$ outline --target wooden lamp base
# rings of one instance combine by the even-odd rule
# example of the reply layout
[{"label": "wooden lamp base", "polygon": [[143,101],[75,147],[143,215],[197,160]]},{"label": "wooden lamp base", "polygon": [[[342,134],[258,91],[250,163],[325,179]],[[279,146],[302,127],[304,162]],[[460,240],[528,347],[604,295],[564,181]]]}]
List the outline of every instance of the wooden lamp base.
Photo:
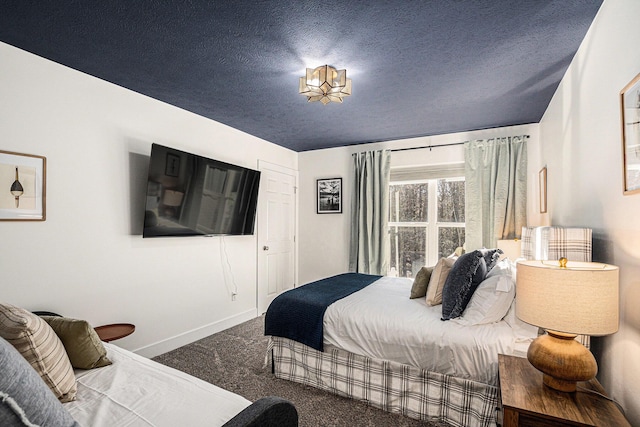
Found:
[{"label": "wooden lamp base", "polygon": [[557,332],[547,330],[547,334],[540,336],[533,341],[528,349],[527,358],[532,365],[543,373],[543,383],[553,389],[565,392],[575,392],[577,381],[587,381],[595,377],[597,373],[597,363],[591,352],[574,338],[578,335]]}]

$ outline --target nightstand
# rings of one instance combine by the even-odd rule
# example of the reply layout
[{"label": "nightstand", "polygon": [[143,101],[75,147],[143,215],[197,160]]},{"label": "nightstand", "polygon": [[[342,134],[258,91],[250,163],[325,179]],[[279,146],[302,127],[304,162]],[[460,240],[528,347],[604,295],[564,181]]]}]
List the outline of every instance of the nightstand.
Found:
[{"label": "nightstand", "polygon": [[526,358],[504,355],[500,354],[499,359],[500,407],[502,427],[531,426],[631,426],[628,422],[615,403],[595,394],[580,389],[581,387],[604,394],[604,390],[595,378],[589,381],[578,383],[578,391],[571,393],[560,392],[543,385],[542,380],[542,373],[532,366]]},{"label": "nightstand", "polygon": [[101,326],[94,328],[98,335],[101,340],[107,342],[113,341],[118,339],[123,338],[131,334],[135,331],[135,327],[133,324],[123,323],[118,323],[116,324],[110,324]]}]

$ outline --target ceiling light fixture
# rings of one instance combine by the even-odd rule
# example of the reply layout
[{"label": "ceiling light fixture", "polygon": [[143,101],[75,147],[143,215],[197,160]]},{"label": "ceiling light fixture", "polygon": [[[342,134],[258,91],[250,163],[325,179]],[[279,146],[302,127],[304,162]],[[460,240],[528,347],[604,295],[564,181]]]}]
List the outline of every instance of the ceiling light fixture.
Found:
[{"label": "ceiling light fixture", "polygon": [[343,97],[351,95],[351,79],[346,78],[346,70],[338,70],[328,65],[324,65],[314,69],[306,68],[306,77],[300,77],[299,93],[307,97],[309,102],[320,101],[325,105],[332,101],[342,103]]}]

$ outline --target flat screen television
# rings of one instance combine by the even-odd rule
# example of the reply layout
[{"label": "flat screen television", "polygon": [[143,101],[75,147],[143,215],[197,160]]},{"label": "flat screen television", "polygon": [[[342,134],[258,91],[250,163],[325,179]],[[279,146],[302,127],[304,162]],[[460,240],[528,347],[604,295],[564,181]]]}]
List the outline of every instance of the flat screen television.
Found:
[{"label": "flat screen television", "polygon": [[258,171],[189,153],[157,144],[152,144],[148,176],[143,237],[234,235],[252,235],[254,230],[260,175]]}]

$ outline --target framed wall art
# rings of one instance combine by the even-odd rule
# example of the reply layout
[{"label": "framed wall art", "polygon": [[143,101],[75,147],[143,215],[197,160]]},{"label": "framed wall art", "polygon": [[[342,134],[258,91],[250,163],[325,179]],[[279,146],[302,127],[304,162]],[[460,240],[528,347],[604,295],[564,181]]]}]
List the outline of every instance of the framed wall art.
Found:
[{"label": "framed wall art", "polygon": [[317,179],[317,214],[328,213],[342,213],[342,178],[332,178],[328,179]]},{"label": "framed wall art", "polygon": [[172,177],[179,177],[181,159],[177,154],[167,153],[166,158],[165,175]]},{"label": "framed wall art", "polygon": [[640,73],[631,82],[624,87],[620,93],[620,98],[622,125],[623,179],[623,193],[626,195],[640,193]]},{"label": "framed wall art", "polygon": [[46,217],[46,157],[5,151],[0,151],[0,221],[44,221]]},{"label": "framed wall art", "polygon": [[545,165],[539,172],[539,199],[540,213],[547,213],[547,168]]}]

